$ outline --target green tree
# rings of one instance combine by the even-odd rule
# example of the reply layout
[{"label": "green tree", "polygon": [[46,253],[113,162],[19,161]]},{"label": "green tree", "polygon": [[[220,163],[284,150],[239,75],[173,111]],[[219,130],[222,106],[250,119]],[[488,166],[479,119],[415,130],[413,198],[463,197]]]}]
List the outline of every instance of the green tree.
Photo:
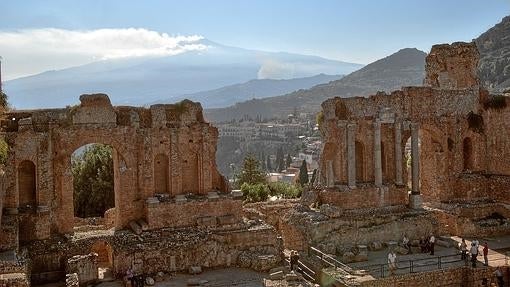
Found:
[{"label": "green tree", "polygon": [[4,109],[2,111],[9,110],[8,96],[2,91],[0,91],[0,108]]},{"label": "green tree", "polygon": [[8,145],[4,139],[0,139],[0,163],[1,165],[5,165],[7,161],[8,157],[9,146]]},{"label": "green tree", "polygon": [[289,168],[292,162],[292,158],[291,158],[290,154],[287,154],[286,162],[285,164],[286,168]]},{"label": "green tree", "polygon": [[302,187],[303,186],[307,184],[308,184],[309,180],[308,173],[307,164],[305,160],[303,160],[300,169],[299,177],[299,181]]},{"label": "green tree", "polygon": [[268,184],[263,183],[251,184],[245,182],[245,183],[242,184],[241,189],[246,201],[251,202],[267,201],[270,191],[267,185]]},{"label": "green tree", "polygon": [[106,210],[115,206],[114,193],[114,181],[113,166],[112,149],[109,145],[95,144],[87,147],[83,153],[72,158],[72,166],[74,194],[74,200],[75,216],[80,217],[94,217],[103,216]]},{"label": "green tree", "polygon": [[268,172],[272,171],[272,169],[271,160],[269,155],[267,155],[266,162],[266,169]]},{"label": "green tree", "polygon": [[284,154],[282,149],[280,146],[277,151],[276,158],[277,171],[280,172],[282,172],[285,168],[284,158]]},{"label": "green tree", "polygon": [[251,184],[266,183],[265,173],[261,169],[258,161],[253,155],[249,154],[245,158],[243,162],[243,166],[238,179],[237,184],[242,186],[244,183]]}]

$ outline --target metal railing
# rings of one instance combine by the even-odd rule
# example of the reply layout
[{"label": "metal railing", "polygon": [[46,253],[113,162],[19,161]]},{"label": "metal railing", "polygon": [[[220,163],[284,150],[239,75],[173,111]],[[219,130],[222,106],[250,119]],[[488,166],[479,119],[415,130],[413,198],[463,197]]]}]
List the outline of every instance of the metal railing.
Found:
[{"label": "metal railing", "polygon": [[[298,263],[296,267],[296,271],[301,274],[306,280],[313,283],[317,283],[317,279],[316,272],[307,266],[300,260],[298,260]],[[290,267],[290,261],[287,257],[285,260],[287,264],[289,264]]]},{"label": "metal railing", "polygon": [[[472,266],[471,258],[468,253],[467,256],[468,260],[461,259],[460,255],[454,254],[455,255],[450,255],[410,260],[398,261],[394,273],[399,275],[413,273],[430,271],[455,267],[468,266]],[[354,267],[357,269],[366,271],[372,275],[380,278],[384,278],[391,274],[387,263],[382,264],[364,265]],[[508,262],[508,256],[502,255],[496,258],[492,256],[489,262],[500,261]],[[477,259],[477,266],[481,266],[482,262]]]},{"label": "metal railing", "polygon": [[350,274],[354,273],[353,272],[353,269],[349,266],[341,262],[335,258],[323,252],[316,248],[310,246],[309,250],[309,254],[314,258],[316,258],[327,265],[336,269],[341,269]]}]

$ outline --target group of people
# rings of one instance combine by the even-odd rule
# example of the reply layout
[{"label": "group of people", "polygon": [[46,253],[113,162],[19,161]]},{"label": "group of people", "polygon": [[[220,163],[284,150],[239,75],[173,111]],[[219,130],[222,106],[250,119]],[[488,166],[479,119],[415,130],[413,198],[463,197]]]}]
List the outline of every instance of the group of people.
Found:
[{"label": "group of people", "polygon": [[130,268],[127,269],[125,279],[126,286],[131,287],[143,287],[145,282],[144,283],[145,279],[144,276],[140,274],[141,275],[135,275],[132,269]]},{"label": "group of people", "polygon": [[[478,258],[480,252],[479,251],[480,244],[478,240],[476,239],[471,242],[471,246],[468,251],[468,247],[468,246],[464,238],[463,238],[460,245],[461,255],[461,259],[465,260],[467,266],[468,258],[469,260],[468,253],[469,251],[469,254],[471,259],[472,267],[475,268],[477,267],[477,256]],[[488,251],[489,247],[487,242],[484,242],[482,250],[482,252],[484,260],[484,266],[488,266]]]},{"label": "group of people", "polygon": [[430,234],[427,238],[423,236],[420,239],[419,243],[421,252],[424,253],[429,253],[429,251],[431,255],[434,255],[435,246],[436,240],[435,236],[432,234]]}]

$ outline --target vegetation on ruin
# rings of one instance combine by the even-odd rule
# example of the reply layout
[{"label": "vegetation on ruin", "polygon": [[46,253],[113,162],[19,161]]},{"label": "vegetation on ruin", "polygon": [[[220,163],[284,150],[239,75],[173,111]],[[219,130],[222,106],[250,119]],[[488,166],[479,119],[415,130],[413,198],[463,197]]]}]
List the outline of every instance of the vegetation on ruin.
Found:
[{"label": "vegetation on ruin", "polygon": [[484,106],[485,110],[491,109],[500,110],[498,109],[503,109],[507,107],[506,96],[502,95],[492,95],[484,102]]},{"label": "vegetation on ruin", "polygon": [[0,106],[3,110],[4,111],[9,110],[8,96],[2,91],[0,91]]},{"label": "vegetation on ruin", "polygon": [[467,117],[468,125],[469,125],[469,129],[473,130],[475,132],[479,133],[483,133],[484,129],[484,124],[483,117],[480,115],[470,112]]},{"label": "vegetation on ruin", "polygon": [[114,183],[113,164],[112,149],[109,145],[95,144],[86,148],[84,152],[72,157],[72,167],[74,194],[74,208],[75,216],[80,217],[102,217],[105,211],[115,206],[114,195]]},{"label": "vegetation on ruin", "polygon": [[255,202],[266,201],[270,196],[274,196],[280,198],[285,198],[287,199],[300,197],[303,189],[300,186],[283,182],[274,182],[267,184],[266,183],[250,184],[245,183],[241,186],[241,190],[247,202]]},{"label": "vegetation on ruin", "polygon": [[4,139],[0,139],[0,165],[5,165],[7,161],[8,157],[8,155],[9,147],[7,143]]},{"label": "vegetation on ruin", "polygon": [[324,123],[324,115],[323,111],[321,111],[317,114],[316,118],[316,122],[319,128],[319,130],[321,130]]}]

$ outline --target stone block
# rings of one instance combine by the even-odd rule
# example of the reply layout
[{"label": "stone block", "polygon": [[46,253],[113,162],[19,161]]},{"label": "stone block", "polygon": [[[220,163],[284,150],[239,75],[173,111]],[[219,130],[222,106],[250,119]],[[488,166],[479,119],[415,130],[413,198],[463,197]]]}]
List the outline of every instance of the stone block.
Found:
[{"label": "stone block", "polygon": [[236,218],[232,215],[223,215],[225,216],[220,216],[216,219],[218,219],[218,224],[221,225],[231,225],[236,223]]},{"label": "stone block", "polygon": [[187,200],[186,196],[181,194],[182,195],[176,195],[175,198],[175,202],[178,203],[183,203],[187,202]]},{"label": "stone block", "polygon": [[285,277],[285,273],[282,271],[278,271],[270,273],[270,276],[269,276],[271,280],[281,280]]},{"label": "stone block", "polygon": [[201,266],[190,266],[189,271],[190,274],[198,274],[202,273],[202,269]]},{"label": "stone block", "polygon": [[142,230],[145,231],[149,229],[149,225],[148,224],[145,220],[141,219],[140,219],[136,221],[139,226],[141,226]]},{"label": "stone block", "polygon": [[412,209],[421,209],[422,207],[423,199],[422,201],[422,196],[419,194],[410,194],[409,197],[409,207]]},{"label": "stone block", "polygon": [[208,216],[204,217],[201,217],[197,219],[197,225],[201,226],[212,227],[217,226],[217,222],[216,217]]},{"label": "stone block", "polygon": [[219,199],[219,196],[217,192],[208,192],[207,197],[208,200],[210,200],[214,201]]},{"label": "stone block", "polygon": [[395,250],[395,249],[398,245],[399,244],[395,241],[387,241],[385,244],[389,250]]},{"label": "stone block", "polygon": [[198,278],[191,278],[187,280],[187,286],[200,286],[201,284],[201,280]]},{"label": "stone block", "polygon": [[345,263],[350,263],[355,262],[355,254],[352,252],[345,252],[342,256],[342,261]]},{"label": "stone block", "polygon": [[242,199],[243,197],[243,192],[242,194],[241,190],[232,190],[232,192],[230,194],[232,198],[237,199]]},{"label": "stone block", "polygon": [[135,221],[130,221],[129,224],[130,227],[133,232],[138,235],[142,233],[142,231],[143,231],[141,226]]},{"label": "stone block", "polygon": [[405,255],[409,253],[408,249],[405,248],[401,246],[396,246],[394,250],[395,252],[396,253],[401,255]]},{"label": "stone block", "polygon": [[371,242],[368,246],[369,250],[374,251],[382,250],[384,248],[383,244],[379,241],[373,241],[375,242]]}]

